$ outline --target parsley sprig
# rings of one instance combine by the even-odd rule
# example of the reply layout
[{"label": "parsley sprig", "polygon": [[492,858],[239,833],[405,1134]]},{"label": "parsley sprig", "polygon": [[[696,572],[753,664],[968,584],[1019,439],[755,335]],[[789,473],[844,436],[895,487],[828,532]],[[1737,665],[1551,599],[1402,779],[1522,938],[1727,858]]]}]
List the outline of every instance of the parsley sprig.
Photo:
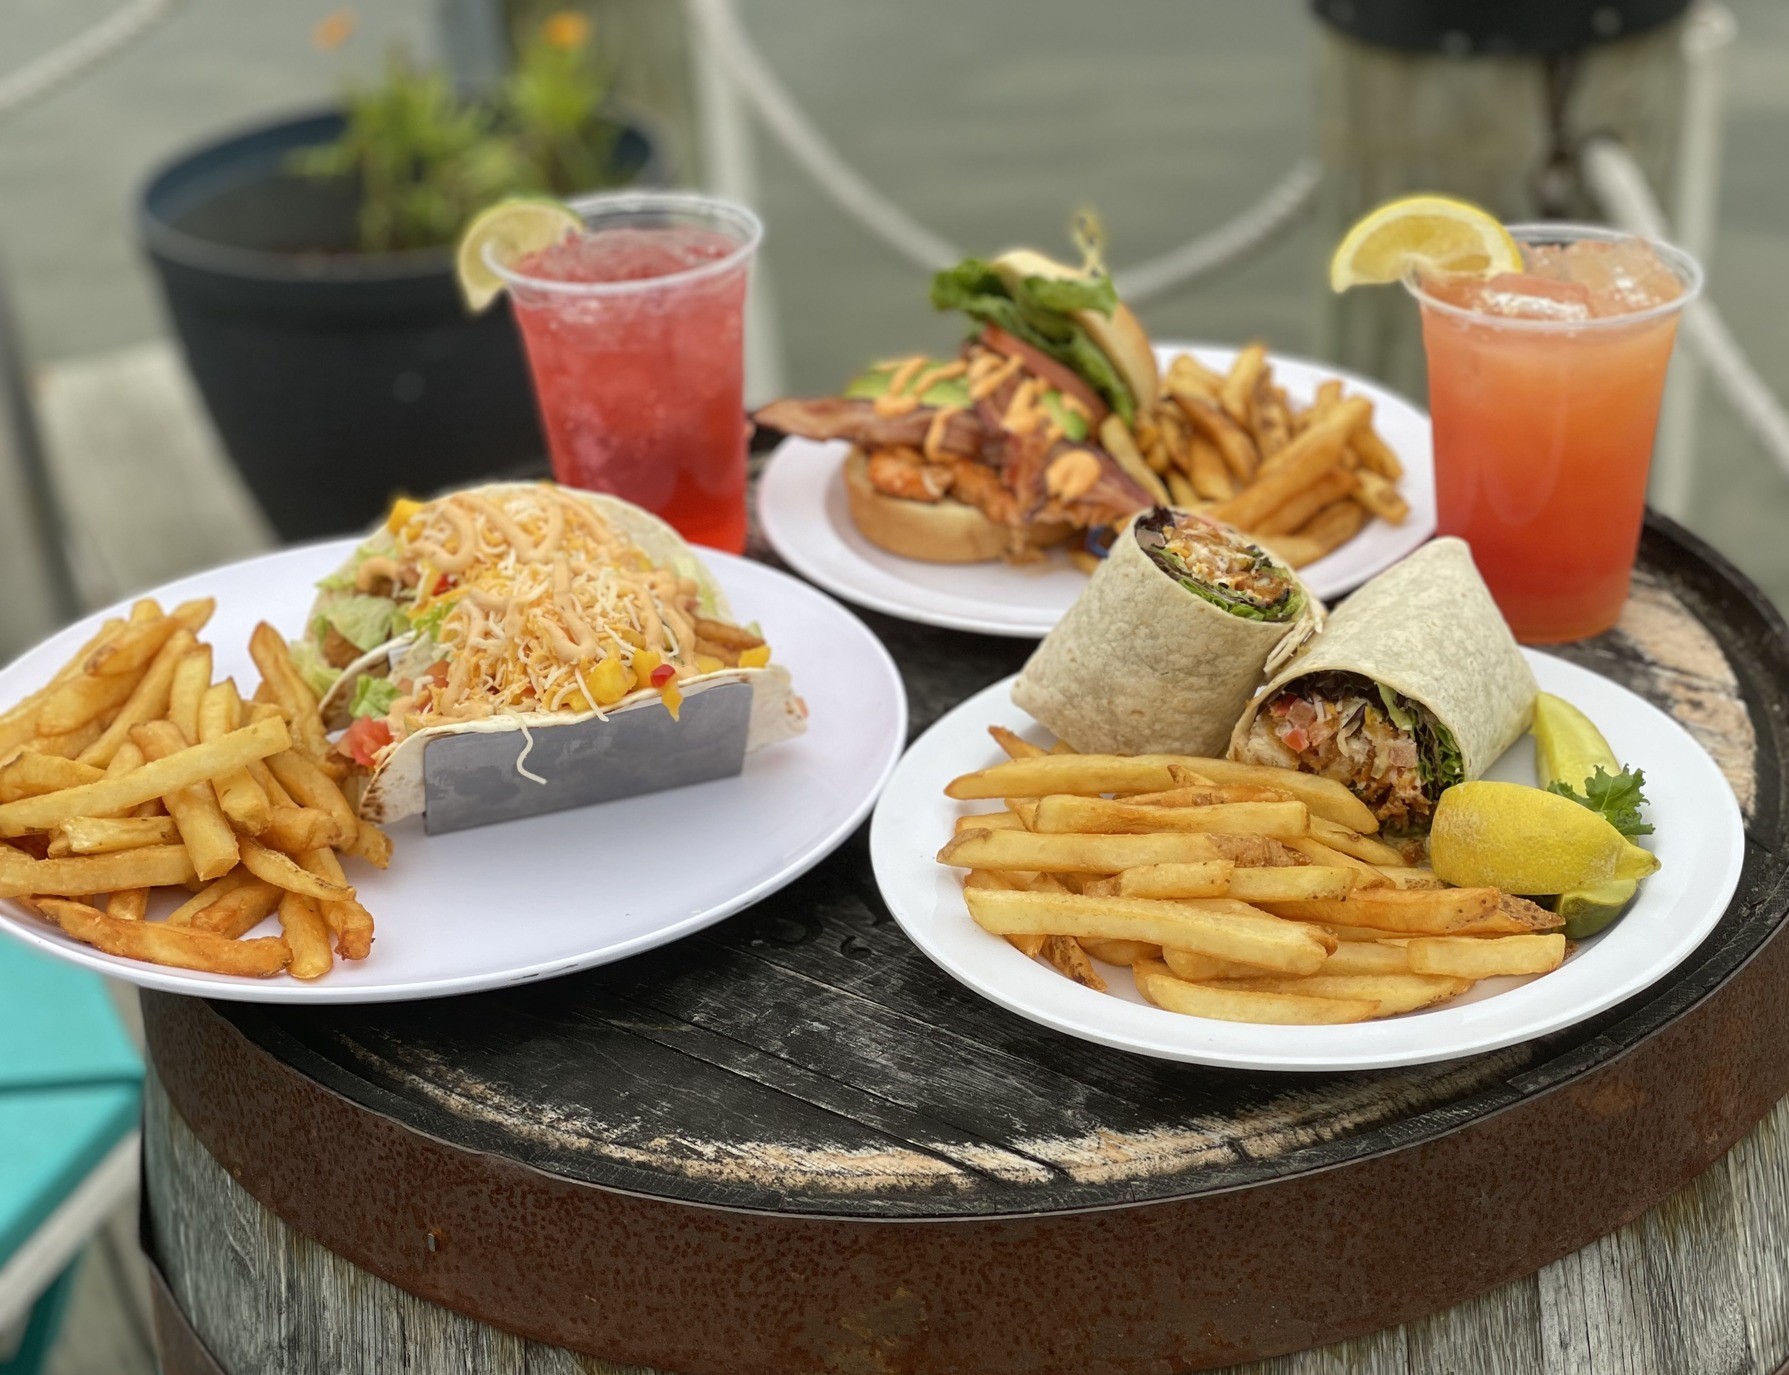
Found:
[{"label": "parsley sprig", "polygon": [[1618,775],[1612,776],[1599,764],[1592,776],[1587,779],[1582,792],[1575,791],[1569,784],[1557,781],[1548,785],[1548,790],[1570,799],[1603,816],[1618,831],[1629,838],[1651,834],[1654,827],[1641,819],[1640,808],[1645,804],[1643,771],[1624,767]]}]

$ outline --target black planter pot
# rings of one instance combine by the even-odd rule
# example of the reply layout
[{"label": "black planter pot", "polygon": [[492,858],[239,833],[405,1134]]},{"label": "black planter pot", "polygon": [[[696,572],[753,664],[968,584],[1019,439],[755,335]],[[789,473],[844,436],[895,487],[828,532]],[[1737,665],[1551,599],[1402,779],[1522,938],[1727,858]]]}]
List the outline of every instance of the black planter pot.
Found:
[{"label": "black planter pot", "polygon": [[[371,523],[396,491],[427,492],[538,462],[545,449],[518,334],[505,302],[482,317],[468,318],[459,299],[446,249],[367,255],[353,250],[355,203],[347,193],[286,172],[291,152],[332,140],[343,126],[339,112],[280,121],[206,146],[174,160],[152,177],[139,198],[139,230],[188,364],[226,448],[283,539],[296,540],[352,530]],[[663,184],[653,141],[642,126],[629,122],[616,146],[617,170],[634,184]]]}]

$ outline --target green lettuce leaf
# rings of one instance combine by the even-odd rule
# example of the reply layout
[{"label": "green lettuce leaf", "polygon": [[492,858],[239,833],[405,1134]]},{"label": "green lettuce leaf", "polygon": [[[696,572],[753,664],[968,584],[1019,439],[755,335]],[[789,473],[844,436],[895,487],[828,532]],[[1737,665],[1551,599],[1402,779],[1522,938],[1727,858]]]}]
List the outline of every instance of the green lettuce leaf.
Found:
[{"label": "green lettuce leaf", "polygon": [[324,626],[333,629],[361,651],[368,651],[390,640],[402,619],[396,603],[386,598],[357,593],[324,606],[317,617]]},{"label": "green lettuce leaf", "polygon": [[408,629],[432,641],[438,640],[441,624],[454,605],[454,600],[436,600],[420,613],[401,613],[399,630]]},{"label": "green lettuce leaf", "polygon": [[1235,616],[1256,621],[1279,623],[1294,620],[1304,607],[1304,595],[1296,589],[1283,601],[1272,607],[1262,607],[1238,593],[1219,587],[1213,587],[1197,579],[1178,556],[1166,548],[1150,549],[1151,556],[1189,592]]},{"label": "green lettuce leaf", "polygon": [[340,676],[340,672],[324,660],[318,646],[307,640],[294,642],[290,646],[292,660],[300,675],[313,692],[321,698],[331,690]]},{"label": "green lettuce leaf", "polygon": [[388,678],[362,674],[355,685],[349,708],[350,715],[357,719],[365,717],[383,717],[389,714],[393,704],[400,694],[397,685]]},{"label": "green lettuce leaf", "polygon": [[1119,304],[1115,288],[1110,278],[1102,274],[1091,278],[1079,279],[1054,279],[1034,276],[1023,280],[1022,289],[1039,308],[1066,314],[1075,311],[1091,310],[1110,317]]},{"label": "green lettuce leaf", "polygon": [[1624,768],[1618,775],[1612,776],[1599,764],[1592,776],[1586,780],[1582,794],[1568,784],[1556,781],[1548,785],[1548,790],[1570,799],[1605,817],[1620,833],[1630,838],[1654,833],[1652,825],[1640,819],[1640,807],[1647,803],[1643,792],[1644,776],[1643,770]]}]

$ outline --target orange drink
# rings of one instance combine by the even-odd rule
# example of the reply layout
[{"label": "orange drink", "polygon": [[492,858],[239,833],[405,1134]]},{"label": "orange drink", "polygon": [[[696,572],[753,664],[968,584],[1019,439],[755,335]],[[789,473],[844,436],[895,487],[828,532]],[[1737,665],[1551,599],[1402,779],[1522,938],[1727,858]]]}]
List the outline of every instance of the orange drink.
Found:
[{"label": "orange drink", "polygon": [[1524,271],[1485,277],[1422,274],[1406,281],[1421,305],[1433,428],[1440,533],[1462,536],[1517,638],[1528,643],[1564,642],[1600,633],[1615,624],[1627,595],[1641,528],[1654,431],[1679,315],[1701,286],[1701,271],[1689,256],[1666,246],[1592,226],[1534,225],[1509,230],[1522,249]]}]

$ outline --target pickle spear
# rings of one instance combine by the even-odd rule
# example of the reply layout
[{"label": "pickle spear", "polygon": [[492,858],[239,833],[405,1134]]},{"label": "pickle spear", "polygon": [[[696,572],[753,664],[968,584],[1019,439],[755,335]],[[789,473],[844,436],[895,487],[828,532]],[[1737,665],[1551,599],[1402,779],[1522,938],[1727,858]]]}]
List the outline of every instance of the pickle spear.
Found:
[{"label": "pickle spear", "polygon": [[[1619,763],[1601,732],[1578,708],[1554,695],[1542,692],[1537,696],[1533,729],[1536,746],[1536,770],[1541,787],[1560,784],[1581,791],[1599,768],[1613,777],[1620,771]],[[1554,908],[1565,920],[1564,933],[1568,939],[1580,939],[1596,934],[1615,922],[1637,893],[1638,879],[1611,879],[1593,886],[1559,895]]]}]

